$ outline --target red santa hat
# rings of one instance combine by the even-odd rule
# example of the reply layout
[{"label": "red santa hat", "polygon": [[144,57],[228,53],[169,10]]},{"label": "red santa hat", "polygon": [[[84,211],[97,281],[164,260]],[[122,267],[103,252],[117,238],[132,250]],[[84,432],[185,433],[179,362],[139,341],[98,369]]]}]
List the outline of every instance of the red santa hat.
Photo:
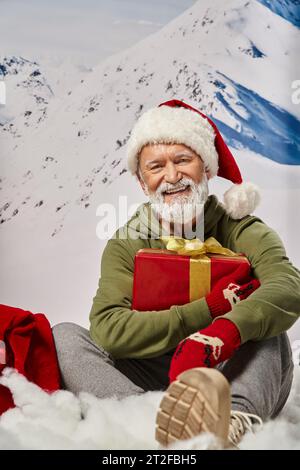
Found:
[{"label": "red santa hat", "polygon": [[138,166],[138,156],[143,147],[148,144],[165,143],[174,143],[183,144],[189,147],[201,157],[211,177],[219,176],[229,180],[235,184],[224,193],[224,206],[228,214],[234,219],[239,219],[253,212],[259,203],[260,199],[258,187],[250,182],[243,182],[239,168],[232,154],[223,139],[217,127],[212,120],[198,110],[179,100],[175,99],[161,103],[158,107],[152,108],[142,114],[134,126],[127,144],[127,157],[128,169],[132,174],[136,174]]}]

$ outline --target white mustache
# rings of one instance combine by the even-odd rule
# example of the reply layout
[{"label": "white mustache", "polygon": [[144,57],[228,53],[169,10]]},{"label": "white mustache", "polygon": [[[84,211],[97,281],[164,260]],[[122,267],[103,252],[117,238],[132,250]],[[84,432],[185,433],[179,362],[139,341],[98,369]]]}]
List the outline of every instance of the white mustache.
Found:
[{"label": "white mustache", "polygon": [[185,179],[186,180],[182,180],[177,184],[162,183],[155,193],[160,194],[162,194],[167,191],[174,190],[174,191],[190,187],[191,186],[191,182],[189,180]]},{"label": "white mustache", "polygon": [[[149,199],[154,212],[162,217],[166,221],[172,221],[180,223],[186,223],[194,218],[195,214],[199,215],[203,212],[204,204],[208,196],[208,188],[207,179],[205,176],[204,179],[198,184],[189,178],[183,178],[178,182],[174,184],[163,182],[159,188],[152,194],[148,192]],[[163,192],[170,190],[178,190],[186,187],[190,187],[191,192],[188,194],[182,193],[182,196],[177,196],[169,203],[165,202]]]}]

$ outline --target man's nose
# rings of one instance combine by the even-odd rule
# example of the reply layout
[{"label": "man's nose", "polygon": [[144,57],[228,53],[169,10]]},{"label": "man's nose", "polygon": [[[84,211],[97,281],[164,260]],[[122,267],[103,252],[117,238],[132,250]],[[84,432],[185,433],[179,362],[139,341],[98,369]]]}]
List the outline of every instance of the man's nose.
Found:
[{"label": "man's nose", "polygon": [[164,178],[166,182],[173,184],[177,183],[182,177],[181,173],[178,171],[175,164],[171,162],[170,162],[166,165],[165,169],[165,173]]}]

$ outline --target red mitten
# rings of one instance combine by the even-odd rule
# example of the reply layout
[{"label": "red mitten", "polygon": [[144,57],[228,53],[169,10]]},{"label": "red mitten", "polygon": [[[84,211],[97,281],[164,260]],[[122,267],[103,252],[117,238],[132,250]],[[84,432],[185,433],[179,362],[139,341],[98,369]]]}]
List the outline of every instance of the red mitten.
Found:
[{"label": "red mitten", "polygon": [[235,304],[245,299],[260,286],[260,281],[250,276],[250,266],[246,264],[241,264],[237,270],[229,275],[226,276],[219,280],[209,294],[207,294],[205,298],[212,317],[213,318],[223,315],[231,310]]},{"label": "red mitten", "polygon": [[216,320],[206,328],[194,333],[180,342],[175,351],[170,364],[169,375],[170,383],[175,380],[180,373],[188,369],[202,367],[214,367],[219,363],[224,361],[232,356],[235,351],[241,344],[241,340],[239,331],[233,322],[228,319],[220,319]]}]

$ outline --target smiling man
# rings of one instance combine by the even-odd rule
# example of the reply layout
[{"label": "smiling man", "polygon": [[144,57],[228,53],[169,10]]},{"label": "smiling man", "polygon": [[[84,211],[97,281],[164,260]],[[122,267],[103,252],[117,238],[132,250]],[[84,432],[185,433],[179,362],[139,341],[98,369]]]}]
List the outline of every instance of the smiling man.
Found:
[{"label": "smiling man", "polygon": [[165,228],[165,232],[169,230],[170,234],[179,236],[186,235],[187,230],[195,230],[196,225],[202,223],[202,229],[204,228],[203,221],[203,208],[208,196],[207,174],[203,160],[190,148],[182,144],[150,144],[143,147],[139,156],[139,166],[137,170],[137,176],[144,191],[148,197],[153,211],[157,214],[159,222]]},{"label": "smiling man", "polygon": [[[207,430],[215,434],[223,446],[236,445],[247,430],[252,430],[255,424],[277,416],[288,398],[293,376],[292,354],[286,331],[296,322],[300,312],[300,272],[290,263],[279,236],[259,218],[251,215],[259,200],[257,189],[253,184],[243,182],[238,166],[213,121],[196,109],[178,100],[171,100],[147,111],[136,122],[128,142],[127,151],[128,167],[150,200],[142,205],[124,226],[119,228],[107,244],[102,255],[99,284],[90,313],[90,332],[73,323],[62,323],[53,328],[63,386],[73,392],[88,391],[101,398],[113,396],[120,398],[153,390],[165,390],[157,416],[156,440],[166,446],[175,440],[188,438]],[[226,248],[246,255],[251,264],[252,271],[242,266],[216,283],[207,296],[182,305],[172,305],[169,309],[142,311],[132,309],[132,295],[135,255],[140,248],[166,248],[160,236],[179,233],[188,239],[213,237]],[[224,204],[208,192],[208,181],[217,175],[235,183],[224,195]]]}]

